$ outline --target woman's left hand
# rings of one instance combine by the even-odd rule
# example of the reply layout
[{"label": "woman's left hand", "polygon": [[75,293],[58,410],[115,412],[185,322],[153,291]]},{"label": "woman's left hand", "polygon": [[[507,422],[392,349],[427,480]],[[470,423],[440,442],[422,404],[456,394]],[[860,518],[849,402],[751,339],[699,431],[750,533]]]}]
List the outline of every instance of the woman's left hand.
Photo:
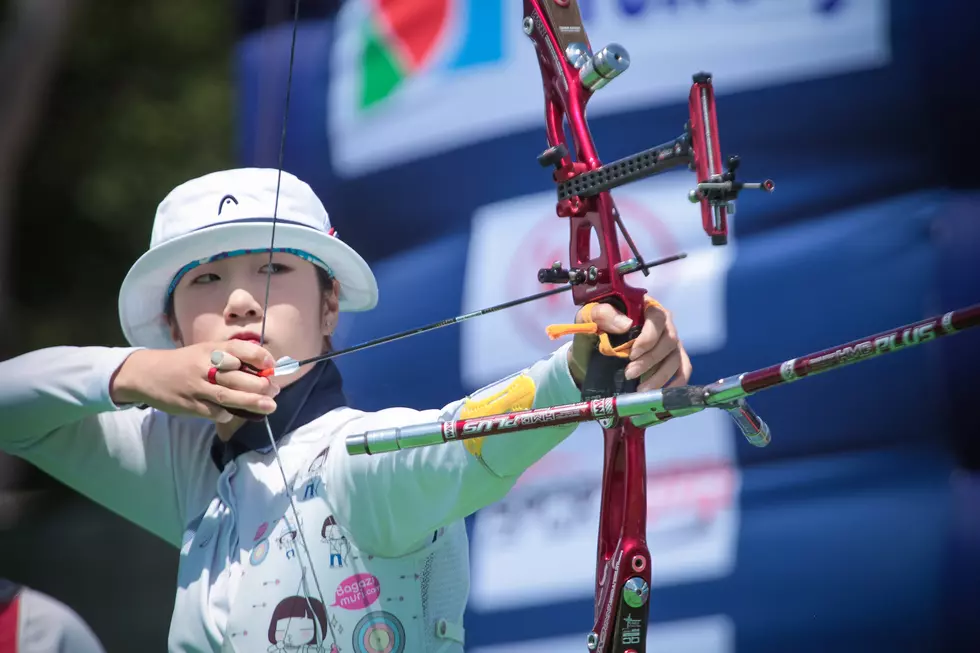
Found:
[{"label": "woman's left hand", "polygon": [[[647,307],[641,332],[633,343],[625,373],[627,379],[641,379],[637,391],[644,391],[687,384],[692,372],[691,361],[679,338],[670,313],[666,308],[654,303]],[[595,350],[597,335],[577,334],[568,355],[569,368],[576,382],[581,386],[591,355],[602,355]],[[600,331],[610,334],[625,334],[632,325],[630,319],[608,304],[598,304],[592,308],[591,318]],[[580,310],[576,317],[576,323],[585,322],[585,317]]]}]

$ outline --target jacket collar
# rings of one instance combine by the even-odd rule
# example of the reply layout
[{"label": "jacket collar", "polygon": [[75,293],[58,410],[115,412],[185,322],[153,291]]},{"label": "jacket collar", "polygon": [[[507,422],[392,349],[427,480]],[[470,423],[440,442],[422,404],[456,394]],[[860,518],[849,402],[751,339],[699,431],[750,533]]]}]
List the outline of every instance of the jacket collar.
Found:
[{"label": "jacket collar", "polygon": [[[333,361],[327,360],[319,363],[298,381],[285,388],[276,398],[277,410],[268,417],[274,439],[278,443],[286,435],[336,408],[348,405],[343,391],[341,374]],[[246,422],[228,442],[222,442],[215,434],[211,448],[211,458],[221,472],[227,464],[239,456],[250,451],[269,453],[272,449],[264,420]]]}]

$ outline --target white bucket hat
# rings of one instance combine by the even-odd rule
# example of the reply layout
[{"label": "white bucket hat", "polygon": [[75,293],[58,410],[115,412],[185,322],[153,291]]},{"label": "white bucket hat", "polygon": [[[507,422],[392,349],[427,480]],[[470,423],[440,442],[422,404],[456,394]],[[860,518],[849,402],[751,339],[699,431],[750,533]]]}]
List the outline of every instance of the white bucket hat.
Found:
[{"label": "white bucket hat", "polygon": [[283,171],[276,210],[278,169],[243,168],[216,172],[183,183],[170,192],[158,206],[153,226],[149,250],[136,261],[123,281],[119,298],[119,311],[122,330],[130,345],[158,349],[175,347],[164,315],[170,284],[183,267],[196,261],[204,261],[216,255],[243,250],[268,251],[272,236],[273,210],[276,214],[274,247],[301,250],[328,266],[340,284],[339,309],[348,312],[371,310],[378,300],[377,282],[370,268],[360,255],[336,236],[323,205],[308,184]]}]

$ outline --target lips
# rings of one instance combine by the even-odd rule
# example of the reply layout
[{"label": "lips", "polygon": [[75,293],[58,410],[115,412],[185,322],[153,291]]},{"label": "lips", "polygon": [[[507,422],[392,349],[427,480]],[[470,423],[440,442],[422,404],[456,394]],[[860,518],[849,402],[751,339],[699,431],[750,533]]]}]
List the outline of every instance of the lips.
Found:
[{"label": "lips", "polygon": [[260,334],[252,332],[242,332],[231,336],[230,340],[231,339],[244,340],[254,342],[257,344],[261,342],[261,338]]}]

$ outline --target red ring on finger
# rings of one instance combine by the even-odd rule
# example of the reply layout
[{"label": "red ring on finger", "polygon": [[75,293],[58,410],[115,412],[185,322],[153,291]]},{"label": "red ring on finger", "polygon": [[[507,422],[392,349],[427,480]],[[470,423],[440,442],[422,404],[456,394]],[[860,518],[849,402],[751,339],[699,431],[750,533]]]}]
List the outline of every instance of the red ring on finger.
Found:
[{"label": "red ring on finger", "polygon": [[211,366],[208,371],[207,376],[209,383],[213,384],[217,384],[216,379],[216,375],[218,371],[217,367]]}]

